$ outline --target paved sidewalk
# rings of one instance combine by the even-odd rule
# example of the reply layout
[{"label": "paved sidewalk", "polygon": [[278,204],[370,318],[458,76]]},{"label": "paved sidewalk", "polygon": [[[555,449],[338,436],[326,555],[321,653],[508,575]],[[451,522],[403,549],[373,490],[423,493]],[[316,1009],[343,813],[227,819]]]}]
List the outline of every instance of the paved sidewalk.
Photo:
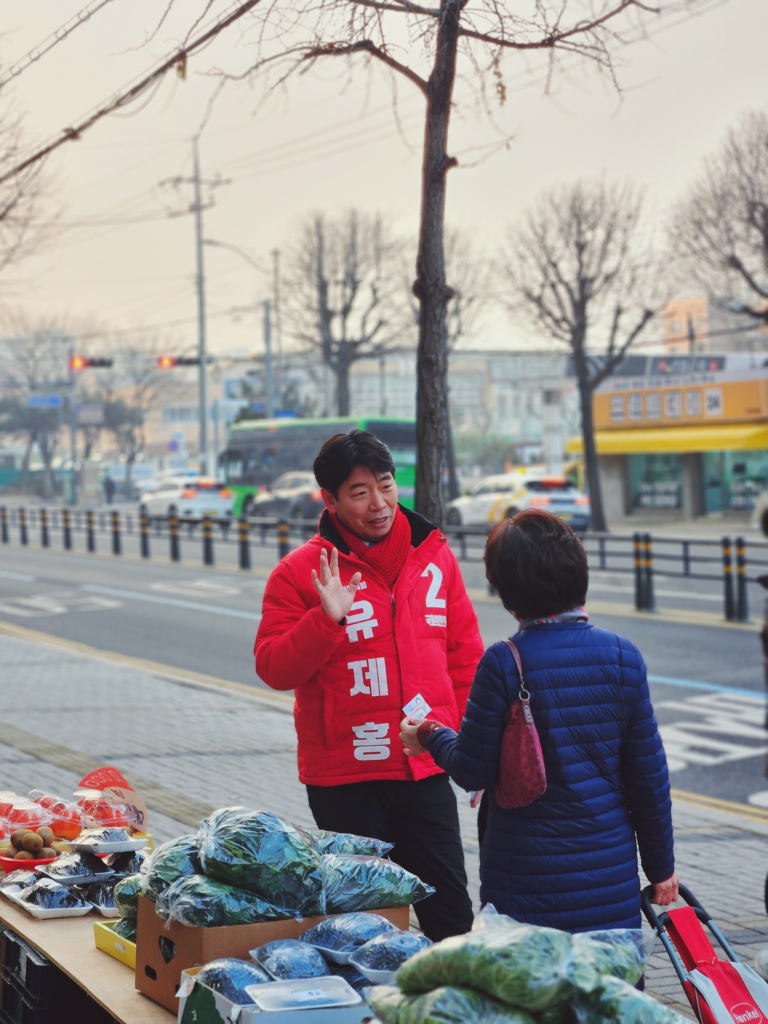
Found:
[{"label": "paved sidewalk", "polygon": [[[86,772],[100,763],[116,765],[146,797],[150,812],[149,829],[161,841],[195,829],[200,817],[216,807],[237,803],[272,810],[299,824],[312,824],[304,790],[296,778],[296,744],[290,700],[170,678],[44,643],[34,643],[0,635],[3,699],[0,715],[0,787],[24,792],[36,786],[68,796]],[[674,808],[678,873],[712,914],[744,960],[751,963],[757,950],[768,944],[768,920],[763,903],[763,887],[768,864],[768,815],[749,808],[750,817],[677,802]],[[691,1016],[681,989],[661,947],[657,943],[647,974],[649,990]],[[476,813],[469,808],[467,794],[458,793],[471,896],[479,910]]]}]

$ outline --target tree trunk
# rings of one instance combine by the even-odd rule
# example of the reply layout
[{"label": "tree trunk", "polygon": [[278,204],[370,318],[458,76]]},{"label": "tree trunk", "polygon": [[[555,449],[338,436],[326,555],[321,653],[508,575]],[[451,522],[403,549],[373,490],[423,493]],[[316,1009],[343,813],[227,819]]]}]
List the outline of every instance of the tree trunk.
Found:
[{"label": "tree trunk", "polygon": [[339,360],[333,368],[336,376],[336,395],[337,415],[346,417],[350,415],[350,400],[349,377],[350,367],[351,363],[345,360]]},{"label": "tree trunk", "polygon": [[29,434],[22,463],[22,473],[20,483],[20,488],[22,492],[26,492],[29,485],[29,466],[32,450],[34,443],[34,436]]},{"label": "tree trunk", "polygon": [[608,528],[604,512],[594,427],[592,401],[593,391],[589,381],[587,367],[578,365],[583,361],[576,357],[576,366],[580,400],[585,467],[591,505],[591,529],[598,532],[607,532]]},{"label": "tree trunk", "polygon": [[139,452],[135,451],[129,453],[126,463],[126,473],[123,485],[124,493],[125,497],[130,497],[132,492],[132,483],[133,467],[137,453]]},{"label": "tree trunk", "polygon": [[422,176],[422,195],[416,281],[413,290],[419,302],[419,337],[417,359],[417,461],[415,509],[428,519],[441,526],[444,518],[443,471],[446,456],[448,336],[445,310],[452,293],[446,283],[444,251],[444,220],[447,171],[457,162],[447,155],[447,139],[452,94],[455,80],[459,16],[467,0],[441,0],[441,19],[436,41],[436,57],[428,85],[428,91]]}]

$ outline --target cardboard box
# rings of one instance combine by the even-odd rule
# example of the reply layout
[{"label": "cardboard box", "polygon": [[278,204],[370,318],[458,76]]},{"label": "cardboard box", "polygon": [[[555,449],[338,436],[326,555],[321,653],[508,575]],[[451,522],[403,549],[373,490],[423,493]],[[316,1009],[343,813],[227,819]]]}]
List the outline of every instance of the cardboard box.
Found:
[{"label": "cardboard box", "polygon": [[[239,1024],[262,1024],[264,1019],[261,1010],[238,1006],[222,995],[194,979],[201,967],[183,971],[180,993],[177,1024],[231,1024],[234,1020]],[[361,999],[356,1005],[321,1009],[304,1009],[269,1011],[269,1024],[371,1024],[376,1021],[375,1012]],[[191,987],[191,992],[184,992]]]},{"label": "cardboard box", "polygon": [[115,935],[113,930],[118,921],[105,922],[94,921],[94,937],[96,946],[133,970],[136,966],[136,944],[122,937]]},{"label": "cardboard box", "polygon": [[[297,938],[324,917],[310,917],[300,921],[290,920],[211,928],[189,927],[173,921],[168,928],[167,923],[157,916],[153,902],[140,895],[138,902],[138,923],[135,984],[139,991],[175,1014],[179,1008],[176,994],[180,985],[182,971],[201,966],[221,957],[233,957],[249,960],[249,950],[278,939]],[[409,928],[409,906],[374,911],[404,930]]]}]

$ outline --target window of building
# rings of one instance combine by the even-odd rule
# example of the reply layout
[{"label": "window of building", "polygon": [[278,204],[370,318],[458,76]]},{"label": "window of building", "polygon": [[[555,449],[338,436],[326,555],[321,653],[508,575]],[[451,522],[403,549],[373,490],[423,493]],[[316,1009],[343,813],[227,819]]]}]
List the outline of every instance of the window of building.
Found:
[{"label": "window of building", "polygon": [[682,504],[682,466],[680,455],[654,452],[653,454],[631,455],[629,459],[631,508],[636,509],[665,508],[680,508]]},{"label": "window of building", "polygon": [[187,405],[183,406],[170,406],[162,408],[162,421],[166,423],[198,422],[199,417],[198,407],[194,405]]}]

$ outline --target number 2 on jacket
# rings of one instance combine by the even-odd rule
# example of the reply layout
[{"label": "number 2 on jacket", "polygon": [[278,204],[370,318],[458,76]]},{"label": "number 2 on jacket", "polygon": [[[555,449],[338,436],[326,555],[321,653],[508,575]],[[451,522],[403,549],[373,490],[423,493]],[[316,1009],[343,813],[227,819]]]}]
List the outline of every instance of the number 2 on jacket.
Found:
[{"label": "number 2 on jacket", "polygon": [[443,573],[434,563],[430,562],[421,575],[424,577],[431,576],[431,582],[427,594],[425,603],[425,607],[430,608],[440,608],[444,609],[446,606],[446,599],[437,597],[443,582]]}]

